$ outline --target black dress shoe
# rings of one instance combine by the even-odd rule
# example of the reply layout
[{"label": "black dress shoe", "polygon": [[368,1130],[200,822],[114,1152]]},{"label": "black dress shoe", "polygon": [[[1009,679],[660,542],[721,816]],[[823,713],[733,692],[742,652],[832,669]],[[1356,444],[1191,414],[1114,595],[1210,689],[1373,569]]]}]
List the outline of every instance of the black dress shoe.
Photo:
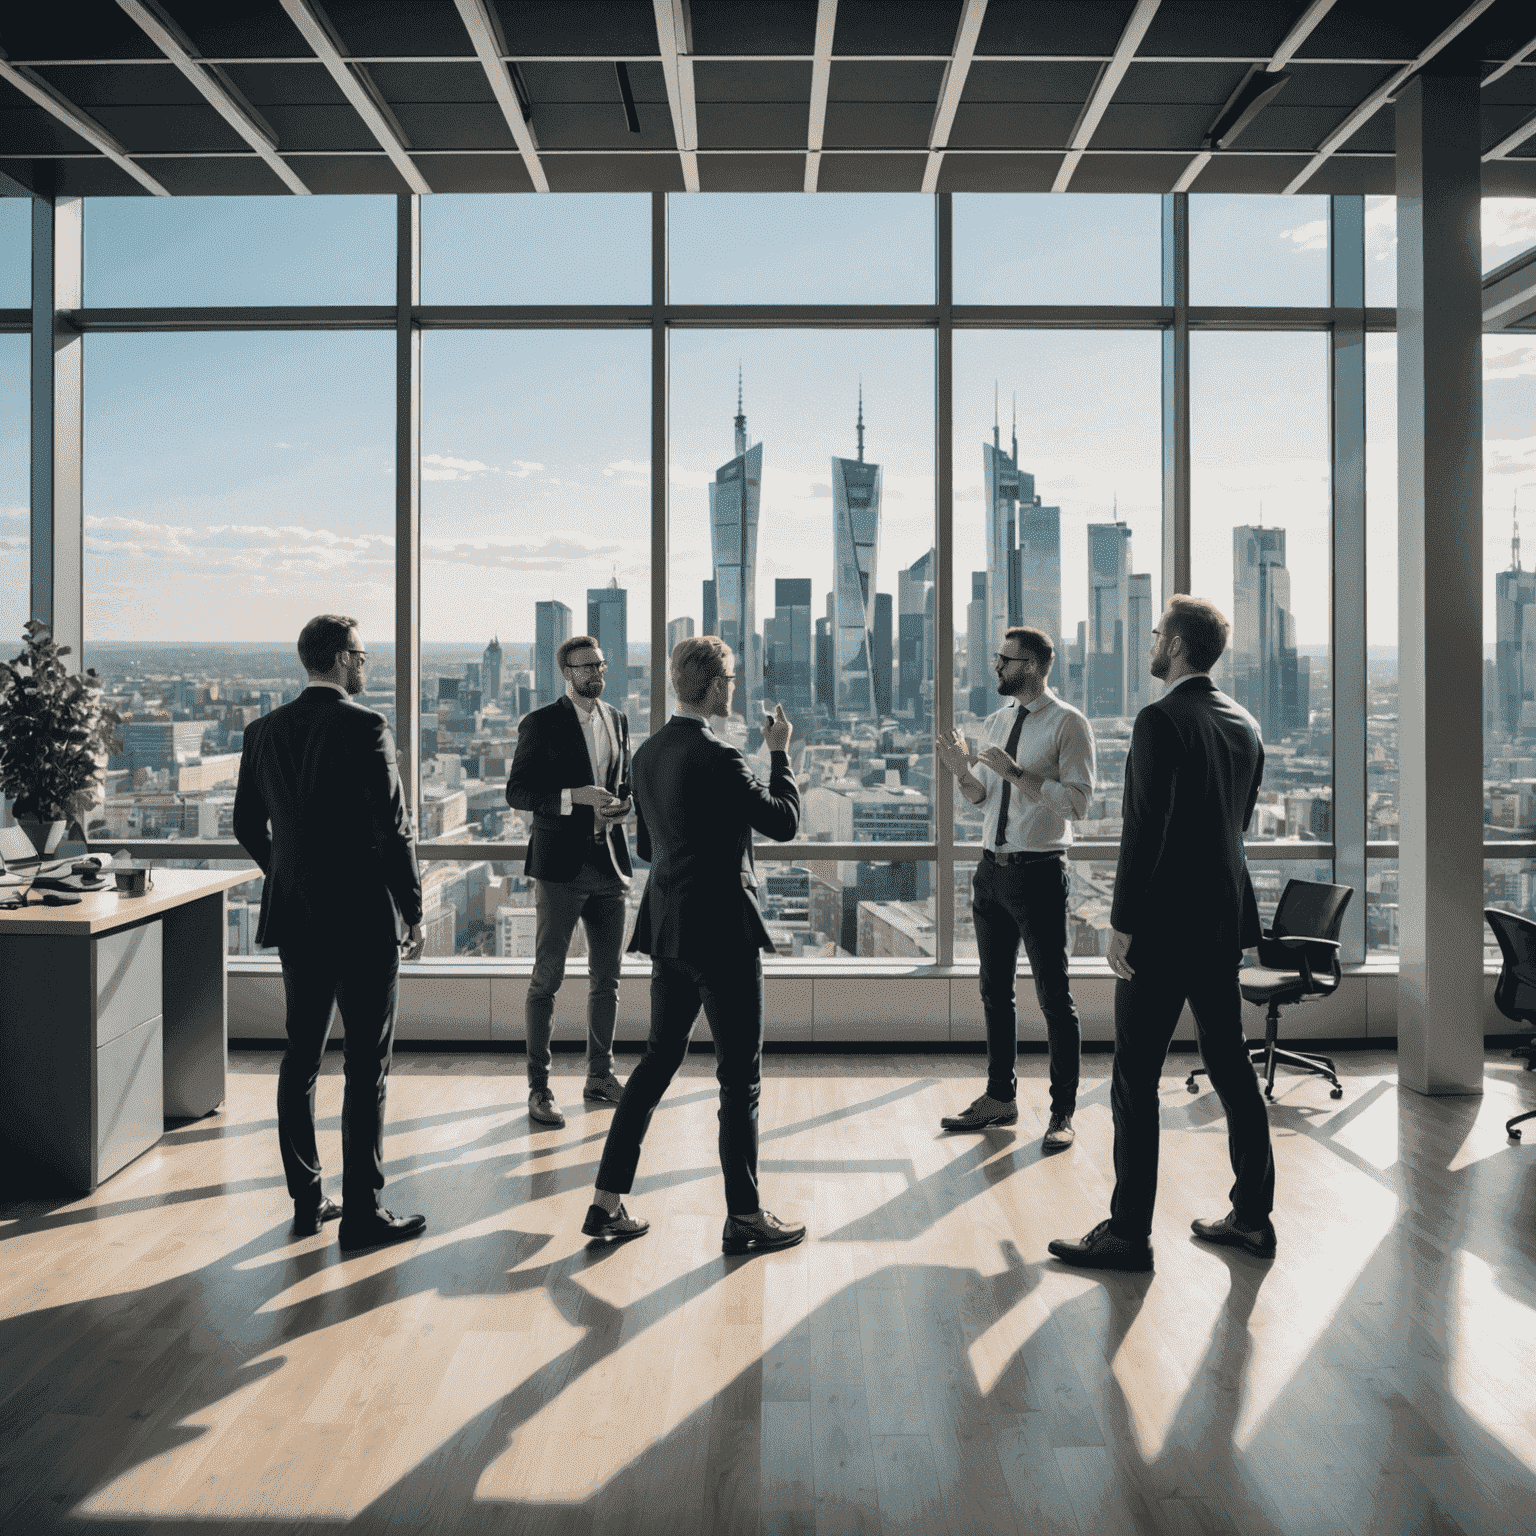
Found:
[{"label": "black dress shoe", "polygon": [[621,1202],[611,1216],[596,1202],[590,1205],[581,1229],[584,1235],[594,1238],[624,1240],[644,1235],[649,1229],[650,1223],[643,1219],[629,1216]]},{"label": "black dress shoe", "polygon": [[343,1215],[342,1208],[329,1198],[322,1197],[317,1207],[296,1206],[292,1230],[295,1237],[307,1237],[317,1235],[325,1222],[338,1219]]},{"label": "black dress shoe", "polygon": [[1238,1247],[1259,1258],[1270,1259],[1276,1255],[1277,1239],[1272,1225],[1266,1220],[1261,1226],[1250,1228],[1239,1226],[1234,1212],[1216,1221],[1193,1220],[1191,1228],[1196,1238],[1215,1244]]},{"label": "black dress shoe", "polygon": [[1145,1273],[1153,1268],[1153,1252],[1148,1242],[1134,1243],[1116,1236],[1110,1231],[1110,1223],[1106,1220],[1092,1229],[1080,1240],[1057,1239],[1049,1242],[1048,1249],[1052,1255],[1074,1266]]},{"label": "black dress shoe", "polygon": [[782,1222],[770,1212],[763,1208],[753,1217],[728,1216],[723,1229],[722,1250],[727,1255],[739,1255],[754,1251],[769,1251],[796,1245],[804,1239],[807,1230],[804,1224],[790,1224]]},{"label": "black dress shoe", "polygon": [[426,1216],[419,1214],[398,1218],[391,1212],[381,1209],[376,1216],[357,1222],[352,1222],[343,1217],[338,1234],[339,1246],[346,1251],[359,1250],[416,1238],[426,1229]]}]

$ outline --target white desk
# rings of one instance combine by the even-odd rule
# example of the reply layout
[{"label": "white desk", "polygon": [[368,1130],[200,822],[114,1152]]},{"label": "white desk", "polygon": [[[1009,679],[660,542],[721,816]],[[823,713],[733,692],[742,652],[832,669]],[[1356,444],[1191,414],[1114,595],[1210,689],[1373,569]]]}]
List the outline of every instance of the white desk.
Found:
[{"label": "white desk", "polygon": [[159,1140],[166,1118],[200,1117],[225,1100],[227,1016],[225,891],[250,879],[252,871],[160,870],[145,897],[89,893],[78,905],[0,910],[0,1134],[87,1193]]}]

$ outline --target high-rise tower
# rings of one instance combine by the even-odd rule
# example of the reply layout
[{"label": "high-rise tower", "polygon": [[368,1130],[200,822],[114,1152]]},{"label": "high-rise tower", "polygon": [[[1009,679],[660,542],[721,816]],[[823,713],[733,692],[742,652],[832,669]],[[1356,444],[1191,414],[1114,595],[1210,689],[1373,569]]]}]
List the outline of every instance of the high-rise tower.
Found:
[{"label": "high-rise tower", "polygon": [[1131,529],[1117,521],[1110,524],[1088,524],[1088,611],[1085,665],[1086,712],[1092,717],[1115,717],[1127,713],[1127,672],[1131,634]]},{"label": "high-rise tower", "polygon": [[761,490],[762,443],[748,445],[740,374],[738,378],[738,410],[734,420],[735,457],[717,470],[714,482],[708,488],[714,572],[714,594],[718,634],[735,653],[738,682],[733,709],[748,719],[755,718],[762,697],[761,646],[753,643],[756,638],[756,553]]},{"label": "high-rise tower", "polygon": [[570,607],[556,600],[536,602],[536,624],[534,680],[537,706],[553,703],[564,690],[564,680],[556,661],[557,648],[572,635]]},{"label": "high-rise tower", "polygon": [[587,590],[587,631],[597,642],[608,665],[608,700],[622,711],[629,693],[629,665],[627,647],[627,590],[619,588],[616,574],[605,587]]},{"label": "high-rise tower", "polygon": [[482,695],[486,702],[500,697],[502,682],[503,654],[498,640],[495,636],[485,649],[481,664],[481,679]]},{"label": "high-rise tower", "polygon": [[835,712],[839,718],[876,719],[873,639],[881,496],[881,466],[864,462],[862,391],[860,387],[857,426],[857,459],[831,459],[834,527],[834,668]]},{"label": "high-rise tower", "polygon": [[1233,530],[1233,621],[1231,666],[1234,697],[1258,719],[1265,738],[1272,741],[1306,724],[1300,695],[1294,615],[1292,611],[1284,529],[1240,525]]}]

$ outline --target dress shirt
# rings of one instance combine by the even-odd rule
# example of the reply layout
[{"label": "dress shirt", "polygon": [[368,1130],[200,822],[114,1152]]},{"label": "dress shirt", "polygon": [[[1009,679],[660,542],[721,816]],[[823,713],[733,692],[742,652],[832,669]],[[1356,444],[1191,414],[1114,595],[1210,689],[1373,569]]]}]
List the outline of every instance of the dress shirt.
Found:
[{"label": "dress shirt", "polygon": [[[611,730],[603,711],[601,701],[596,701],[590,711],[583,712],[580,706],[575,706],[592,769],[594,785],[605,786],[608,774],[616,749]],[[573,807],[570,788],[561,790],[561,815],[571,815]]]},{"label": "dress shirt", "polygon": [[[1044,778],[1038,802],[1015,785],[1011,790],[1006,841],[999,847],[996,840],[1002,779],[982,762],[971,769],[985,787],[983,846],[998,852],[1047,852],[1068,847],[1074,841],[1070,822],[1084,817],[1095,787],[1095,746],[1091,727],[1083,714],[1046,688],[1027,710],[1014,756],[1020,767]],[[987,718],[980,733],[977,751],[991,745],[1005,750],[1019,704],[1012,700]]]},{"label": "dress shirt", "polygon": [[328,688],[333,690],[349,701],[352,696],[343,685],[327,680],[320,680],[312,679],[308,681],[307,686],[313,688]]}]

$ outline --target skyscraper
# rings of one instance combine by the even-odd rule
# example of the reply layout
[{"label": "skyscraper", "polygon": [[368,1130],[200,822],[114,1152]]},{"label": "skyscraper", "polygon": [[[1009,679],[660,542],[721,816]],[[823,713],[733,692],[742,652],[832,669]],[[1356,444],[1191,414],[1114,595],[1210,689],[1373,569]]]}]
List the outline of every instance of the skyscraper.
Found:
[{"label": "skyscraper", "polygon": [[934,556],[931,548],[897,576],[898,713],[911,713],[917,726],[922,727],[926,719],[924,699],[932,694],[923,686],[933,679],[933,578]]},{"label": "skyscraper", "polygon": [[734,420],[736,456],[719,468],[709,490],[709,498],[718,634],[734,652],[739,681],[735,695],[735,711],[750,719],[755,717],[762,695],[761,652],[752,642],[757,633],[755,601],[756,553],[761,483],[762,443],[749,446],[739,378],[738,385],[738,410]]},{"label": "skyscraper", "polygon": [[972,715],[983,719],[987,713],[988,682],[992,654],[987,645],[987,572],[973,570],[971,580],[971,600],[966,609],[967,635],[966,660],[967,708]]},{"label": "skyscraper", "polygon": [[1500,728],[1512,735],[1520,728],[1525,702],[1536,697],[1536,572],[1526,573],[1521,568],[1519,530],[1515,521],[1511,549],[1511,566],[1495,576],[1496,640],[1495,660],[1497,695],[1496,717]]},{"label": "skyscraper", "polygon": [[502,686],[503,653],[497,637],[493,636],[492,640],[483,653],[481,664],[481,684],[483,698],[488,701],[500,698]]},{"label": "skyscraper", "polygon": [[881,466],[864,462],[862,394],[860,390],[857,424],[857,459],[831,458],[834,529],[834,670],[837,717],[853,719],[876,718],[872,656],[881,495]]},{"label": "skyscraper", "polygon": [[830,618],[822,617],[815,620],[814,646],[815,650],[815,693],[817,707],[830,717],[833,712],[832,623]]},{"label": "skyscraper", "polygon": [[799,726],[809,719],[813,706],[812,584],[809,579],[781,579],[775,581],[775,613],[765,622],[764,649],[764,709],[775,703],[782,703],[788,716]]},{"label": "skyscraper", "polygon": [[1151,634],[1155,619],[1150,573],[1130,574],[1128,581],[1125,715],[1132,717],[1153,699],[1153,681],[1148,666],[1152,641]]},{"label": "skyscraper", "polygon": [[666,631],[668,660],[671,653],[682,640],[695,636],[694,622],[691,615],[669,621]]},{"label": "skyscraper", "polygon": [[1087,654],[1085,658],[1085,690],[1089,717],[1112,717],[1127,714],[1127,669],[1130,662],[1131,530],[1119,521],[1109,524],[1088,524],[1088,595]]},{"label": "skyscraper", "polygon": [[1234,698],[1257,718],[1266,739],[1272,741],[1304,725],[1300,704],[1294,615],[1291,610],[1284,529],[1240,525],[1233,530],[1233,623],[1231,669]]},{"label": "skyscraper", "polygon": [[534,676],[536,707],[553,703],[564,690],[564,680],[556,662],[557,648],[572,635],[570,608],[558,600],[536,602],[536,627]]},{"label": "skyscraper", "polygon": [[891,594],[876,592],[874,606],[874,625],[872,637],[872,667],[876,714],[882,718],[891,715],[893,703],[892,690],[894,652],[893,639],[893,604]]},{"label": "skyscraper", "polygon": [[587,632],[597,641],[608,665],[608,700],[622,710],[630,691],[627,639],[627,590],[619,587],[616,575],[604,588],[587,589]]}]

